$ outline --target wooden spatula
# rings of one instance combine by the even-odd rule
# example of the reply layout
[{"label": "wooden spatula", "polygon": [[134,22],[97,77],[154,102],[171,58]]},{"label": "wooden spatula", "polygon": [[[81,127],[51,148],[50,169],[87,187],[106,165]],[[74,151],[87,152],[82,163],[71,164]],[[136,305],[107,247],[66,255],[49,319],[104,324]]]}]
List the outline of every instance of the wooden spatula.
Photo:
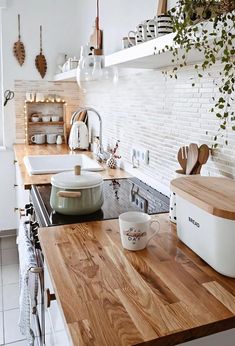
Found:
[{"label": "wooden spatula", "polygon": [[186,169],[186,174],[188,175],[192,174],[193,171],[197,163],[198,159],[199,152],[197,144],[193,143],[192,143],[189,145],[188,154]]},{"label": "wooden spatula", "polygon": [[187,160],[188,154],[188,146],[184,146],[179,149],[177,159],[178,157],[178,161],[183,170],[184,175],[186,171]]},{"label": "wooden spatula", "polygon": [[196,167],[194,169],[195,174],[200,174],[200,173],[202,166],[203,165],[207,162],[209,157],[210,153],[209,147],[205,144],[204,144],[199,147],[198,161]]}]

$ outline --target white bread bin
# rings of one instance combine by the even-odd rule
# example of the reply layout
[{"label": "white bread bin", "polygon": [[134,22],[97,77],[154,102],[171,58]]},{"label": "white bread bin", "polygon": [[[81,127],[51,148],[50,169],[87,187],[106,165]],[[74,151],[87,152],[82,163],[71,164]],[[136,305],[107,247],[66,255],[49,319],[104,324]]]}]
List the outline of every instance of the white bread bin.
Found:
[{"label": "white bread bin", "polygon": [[176,198],[177,208],[176,212],[177,220],[177,234],[180,240],[183,242],[218,272],[224,275],[235,278],[235,181],[229,179],[213,177],[190,176],[186,178],[179,178],[171,181],[171,190],[176,193]]}]

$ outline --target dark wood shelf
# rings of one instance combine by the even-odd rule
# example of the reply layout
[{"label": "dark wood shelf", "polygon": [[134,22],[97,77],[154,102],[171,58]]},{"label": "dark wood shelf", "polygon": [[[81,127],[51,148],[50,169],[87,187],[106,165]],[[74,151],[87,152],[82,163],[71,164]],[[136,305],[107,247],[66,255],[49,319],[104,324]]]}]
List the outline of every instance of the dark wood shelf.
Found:
[{"label": "dark wood shelf", "polygon": [[31,126],[37,125],[35,126],[40,125],[64,125],[64,122],[63,121],[55,122],[49,121],[51,122],[29,122],[29,125],[33,125]]}]

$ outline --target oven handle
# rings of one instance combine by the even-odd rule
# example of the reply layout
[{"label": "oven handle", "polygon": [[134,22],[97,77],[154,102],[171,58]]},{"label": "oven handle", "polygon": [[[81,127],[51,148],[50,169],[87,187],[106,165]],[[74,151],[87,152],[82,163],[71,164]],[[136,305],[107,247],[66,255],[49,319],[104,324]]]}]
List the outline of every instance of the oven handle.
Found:
[{"label": "oven handle", "polygon": [[42,273],[43,269],[42,267],[34,267],[30,268],[30,271],[33,273],[37,274]]}]

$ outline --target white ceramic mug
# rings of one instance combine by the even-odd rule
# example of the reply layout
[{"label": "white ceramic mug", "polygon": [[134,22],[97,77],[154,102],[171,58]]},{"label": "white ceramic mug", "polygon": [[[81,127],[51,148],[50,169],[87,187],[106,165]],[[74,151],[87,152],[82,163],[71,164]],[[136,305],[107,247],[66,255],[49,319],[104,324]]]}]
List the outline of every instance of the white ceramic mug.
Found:
[{"label": "white ceramic mug", "polygon": [[43,102],[45,100],[44,95],[43,93],[38,93],[37,91],[36,96],[36,102]]},{"label": "white ceramic mug", "polygon": [[153,20],[148,21],[147,26],[147,30],[149,34],[152,38],[154,38],[158,37],[158,23],[157,19],[153,19]]},{"label": "white ceramic mug", "polygon": [[50,117],[52,122],[59,122],[60,120],[60,116],[56,115],[51,115],[51,117]]},{"label": "white ceramic mug", "polygon": [[40,117],[37,115],[32,115],[31,117],[31,121],[34,122],[39,122],[40,121]]},{"label": "white ceramic mug", "polygon": [[[119,215],[119,223],[120,233],[122,245],[126,250],[136,251],[144,249],[152,238],[153,238],[160,229],[160,225],[158,221],[154,218],[153,221],[149,215],[141,212],[127,212]],[[153,222],[158,224],[158,228],[156,231],[152,226]]]},{"label": "white ceramic mug", "polygon": [[171,17],[168,15],[159,15],[152,20],[148,21],[147,25],[147,29],[148,33],[153,37],[151,38],[157,38],[155,37],[166,35],[164,34],[172,33],[173,30],[172,21]]},{"label": "white ceramic mug", "polygon": [[[136,31],[130,31],[128,34],[128,40],[130,45],[132,46],[136,44],[141,44],[139,43],[145,42],[151,39],[152,39],[152,37],[148,31],[148,22],[152,20],[146,20],[136,26]],[[133,44],[133,35],[135,37],[135,41]]]},{"label": "white ceramic mug", "polygon": [[45,136],[46,138],[45,134],[36,134],[32,136],[31,139],[32,143],[39,144],[44,144],[45,142]]},{"label": "white ceramic mug", "polygon": [[26,101],[30,102],[34,102],[35,98],[35,93],[33,92],[27,92],[26,95]]},{"label": "white ceramic mug", "polygon": [[47,139],[47,143],[50,144],[56,144],[57,136],[57,134],[48,134],[46,135]]},{"label": "white ceramic mug", "polygon": [[[142,39],[142,34],[140,32],[136,31],[130,31],[128,34],[128,41],[131,47],[132,46],[133,46],[141,43],[144,42],[143,37]],[[135,40],[134,41],[133,43],[133,36]]]}]

